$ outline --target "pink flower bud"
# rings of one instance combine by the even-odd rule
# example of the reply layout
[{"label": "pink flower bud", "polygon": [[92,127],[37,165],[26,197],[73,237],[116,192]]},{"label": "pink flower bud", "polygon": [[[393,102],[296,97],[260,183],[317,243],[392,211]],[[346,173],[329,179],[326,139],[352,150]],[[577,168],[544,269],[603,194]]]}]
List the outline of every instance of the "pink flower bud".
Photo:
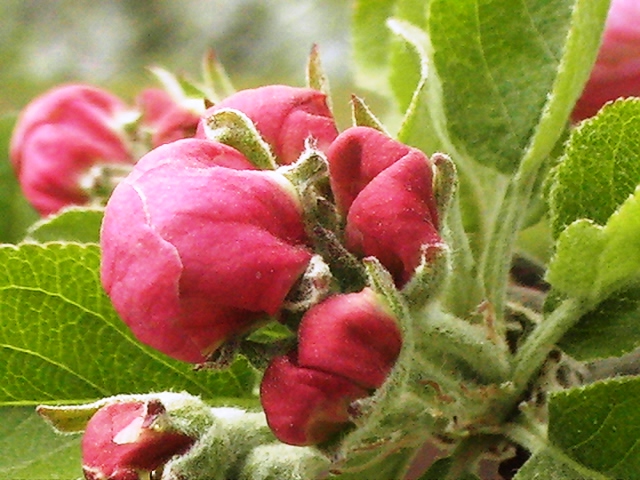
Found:
[{"label": "pink flower bud", "polygon": [[355,127],[345,131],[334,142],[328,152],[331,185],[340,211],[346,215],[346,246],[355,253],[365,256],[375,256],[389,270],[398,286],[403,286],[411,279],[425,249],[431,245],[440,244],[437,207],[433,191],[433,175],[431,162],[421,151],[404,145],[371,128],[365,127]]},{"label": "pink flower bud", "polygon": [[607,102],[621,97],[640,96],[640,3],[636,0],[612,0],[606,23],[601,47],[589,80],[573,112],[572,117],[575,122],[593,116]]},{"label": "pink flower bud", "polygon": [[310,309],[303,317],[298,332],[298,363],[305,368],[311,368],[342,376],[367,389],[375,389],[381,386],[397,360],[402,344],[402,336],[396,320],[380,301],[371,289],[366,288],[360,292],[333,296]]},{"label": "pink flower bud", "polygon": [[304,368],[299,365],[295,353],[286,356],[276,357],[266,370],[261,385],[261,401],[269,426],[279,440],[292,445],[313,445],[326,441],[350,424],[349,406],[354,400],[368,396],[369,392],[345,378],[315,369]]},{"label": "pink flower bud", "polygon": [[166,411],[162,403],[158,400],[134,401],[113,403],[103,407],[95,413],[87,425],[82,441],[83,472],[87,480],[139,480],[141,472],[150,472],[162,466],[174,456],[186,452],[195,440],[184,434],[167,428]]},{"label": "pink flower bud", "polygon": [[165,91],[161,89],[150,88],[141,92],[137,99],[137,104],[142,113],[142,125],[148,129],[151,134],[151,147],[156,147],[180,139],[194,136],[200,119],[200,115],[192,111],[185,106],[179,104]]},{"label": "pink flower bud", "polygon": [[[280,85],[274,85],[240,91],[207,110],[204,115],[205,119],[218,110],[225,108],[231,108],[242,112],[254,122],[258,131],[271,147],[280,164],[290,164],[296,161],[304,149],[306,140],[311,137],[317,141],[317,146],[321,151],[325,151],[338,134],[334,119],[327,105],[326,97],[322,92],[307,88],[298,88]],[[201,126],[197,136],[204,137],[204,131]]]},{"label": "pink flower bud", "polygon": [[157,148],[142,158],[133,171],[115,190],[107,205],[101,235],[102,256],[101,275],[103,284],[117,311],[139,340],[177,359],[195,363],[202,362],[229,338],[251,330],[264,314],[277,315],[286,296],[311,259],[312,253],[306,249],[306,238],[300,206],[292,186],[278,172],[245,170],[251,167],[247,160],[233,148],[211,141],[196,139],[183,139]]},{"label": "pink flower bud", "polygon": [[118,117],[126,112],[126,106],[116,97],[104,91],[86,85],[69,85],[56,88],[33,100],[20,115],[11,139],[10,156],[24,194],[40,214],[45,215],[55,212],[66,205],[87,203],[88,197],[79,184],[82,176],[96,163],[133,163],[131,155],[118,129]]}]

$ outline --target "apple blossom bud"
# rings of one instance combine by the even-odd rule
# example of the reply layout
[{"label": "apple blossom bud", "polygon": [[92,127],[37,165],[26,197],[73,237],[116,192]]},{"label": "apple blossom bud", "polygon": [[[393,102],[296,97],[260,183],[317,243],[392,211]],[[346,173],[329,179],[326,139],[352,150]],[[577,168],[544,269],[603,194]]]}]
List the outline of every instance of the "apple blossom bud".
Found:
[{"label": "apple blossom bud", "polygon": [[157,148],[141,159],[132,172],[115,190],[107,205],[101,235],[102,257],[101,274],[102,282],[117,311],[139,340],[177,359],[195,363],[203,362],[225,341],[259,326],[265,316],[278,314],[288,293],[306,268],[312,256],[306,245],[307,241],[300,205],[292,185],[277,172],[251,170],[248,161],[234,149],[223,144],[201,139],[183,139]]},{"label": "apple blossom bud", "polygon": [[324,442],[350,424],[350,404],[355,400],[369,396],[371,392],[383,384],[399,356],[402,345],[402,336],[395,319],[372,289],[366,288],[359,293],[335,295],[312,307],[303,317],[298,332],[299,343],[297,352],[275,359],[265,372],[261,387],[261,400],[269,424],[277,438],[286,443],[297,445],[310,445]]},{"label": "apple blossom bud", "polygon": [[370,392],[345,378],[334,374],[299,366],[295,352],[291,354],[274,358],[265,372],[261,385],[260,395],[263,408],[267,417],[267,421],[275,436],[284,443],[301,446],[323,443],[350,424],[349,406],[354,400],[368,396]]},{"label": "apple blossom bud", "polygon": [[89,195],[81,188],[82,176],[96,164],[131,164],[133,160],[123,136],[121,125],[128,112],[126,105],[116,97],[105,91],[85,85],[72,84],[53,89],[32,101],[20,115],[12,136],[10,148],[11,160],[24,193],[27,198],[40,214],[45,215],[52,213],[67,205],[87,203]]},{"label": "apple blossom bud", "polygon": [[612,0],[605,26],[601,47],[589,80],[573,111],[572,117],[574,121],[579,121],[592,116],[607,102],[621,97],[640,96],[640,3],[636,0]]},{"label": "apple blossom bud", "polygon": [[197,126],[201,116],[175,101],[165,90],[152,88],[142,91],[137,98],[137,104],[142,114],[141,124],[149,133],[151,137],[151,146],[155,147],[181,139],[195,136]]},{"label": "apple blossom bud", "polygon": [[356,254],[376,257],[392,275],[397,286],[402,287],[409,281],[420,264],[428,246],[441,244],[437,204],[433,189],[433,174],[431,161],[420,151],[402,144],[369,127],[354,127],[343,132],[334,142],[329,150],[328,155],[331,184],[339,210],[346,216],[346,247]]},{"label": "apple blossom bud", "polygon": [[[305,143],[308,138],[313,138],[316,142],[316,147],[321,151],[325,151],[338,134],[334,119],[328,106],[325,94],[314,89],[293,87],[281,85],[272,85],[258,88],[240,91],[218,103],[206,111],[203,117],[205,120],[215,112],[222,109],[232,109],[240,111],[252,120],[260,134],[271,147],[280,164],[284,165],[294,163],[305,149]],[[205,137],[203,122],[199,128],[198,137]]]},{"label": "apple blossom bud", "polygon": [[107,405],[96,412],[87,425],[82,441],[83,472],[87,480],[139,480],[141,472],[150,472],[162,466],[174,456],[186,452],[196,440],[178,431],[172,426],[165,408],[159,399],[144,400],[115,402]]}]

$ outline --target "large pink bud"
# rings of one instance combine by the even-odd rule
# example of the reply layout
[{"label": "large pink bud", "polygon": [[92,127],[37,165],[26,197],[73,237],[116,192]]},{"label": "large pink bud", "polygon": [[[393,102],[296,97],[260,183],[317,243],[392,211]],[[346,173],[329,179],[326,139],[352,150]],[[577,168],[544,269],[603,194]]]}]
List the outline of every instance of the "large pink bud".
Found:
[{"label": "large pink bud", "polygon": [[200,118],[199,114],[189,109],[187,105],[182,105],[174,100],[164,89],[150,88],[141,92],[137,99],[137,104],[142,114],[141,124],[150,136],[150,143],[153,148],[180,139],[194,137]]},{"label": "large pink bud", "polygon": [[636,0],[612,0],[605,27],[602,44],[594,67],[589,80],[573,112],[572,117],[575,122],[592,116],[607,102],[621,97],[640,96],[640,3]]},{"label": "large pink bud", "polygon": [[433,189],[432,162],[419,150],[406,146],[374,129],[367,127],[356,127],[345,130],[333,143],[328,152],[331,185],[339,209],[346,218],[346,245],[352,252],[365,256],[375,256],[389,270],[398,286],[403,286],[410,280],[419,264],[427,247],[440,244],[438,214]]},{"label": "large pink bud", "polygon": [[201,139],[183,139],[157,148],[142,158],[133,171],[115,190],[107,205],[101,236],[102,256],[101,275],[103,284],[117,311],[139,340],[177,359],[197,363],[205,361],[225,340],[255,328],[266,315],[277,315],[289,291],[306,268],[312,254],[306,247],[306,238],[300,205],[291,184],[276,172],[251,170],[252,166],[238,151],[225,145]]},{"label": "large pink bud", "polygon": [[[204,115],[205,119],[218,110],[228,108],[240,111],[253,121],[258,131],[271,147],[280,165],[290,164],[296,161],[305,148],[305,141],[309,138],[316,139],[318,150],[325,151],[338,134],[334,119],[327,103],[325,93],[309,88],[299,88],[281,85],[272,85],[258,88],[239,91],[207,110]],[[204,136],[204,130],[201,126],[198,136]]]},{"label": "large pink bud", "polygon": [[186,452],[196,440],[183,433],[167,429],[166,409],[159,400],[133,401],[117,402],[103,407],[95,413],[87,425],[82,441],[83,472],[87,480],[140,480],[141,473],[147,478],[148,473],[162,466],[174,456]]},{"label": "large pink bud", "polygon": [[402,345],[402,336],[396,320],[371,289],[366,288],[359,293],[335,295],[311,308],[303,317],[298,333],[299,342],[297,352],[275,359],[265,372],[261,387],[261,401],[269,424],[275,435],[283,442],[295,445],[310,445],[324,442],[350,424],[350,405],[354,400],[366,397],[383,384],[398,358]]},{"label": "large pink bud", "polygon": [[53,89],[32,101],[20,115],[11,139],[10,156],[25,196],[41,215],[53,213],[67,205],[87,203],[89,197],[80,185],[83,176],[95,164],[129,163],[133,160],[120,128],[121,118],[127,111],[127,106],[116,97],[105,91],[85,85],[68,85]]}]

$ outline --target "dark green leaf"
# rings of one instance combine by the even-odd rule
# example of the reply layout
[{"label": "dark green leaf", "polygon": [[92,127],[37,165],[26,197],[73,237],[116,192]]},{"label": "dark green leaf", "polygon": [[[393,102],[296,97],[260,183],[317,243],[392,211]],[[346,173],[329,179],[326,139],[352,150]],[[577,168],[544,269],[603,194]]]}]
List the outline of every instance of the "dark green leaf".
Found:
[{"label": "dark green leaf", "polygon": [[559,347],[578,360],[584,361],[624,355],[640,347],[640,290],[634,289],[617,294],[600,304],[597,308],[580,319],[579,323],[568,332],[559,343]]},{"label": "dark green leaf", "polygon": [[603,474],[606,478],[631,480],[640,479],[640,445],[638,441],[640,437],[640,378],[630,378],[626,377],[593,384],[586,387],[556,393],[551,398],[549,406],[549,440],[575,461],[587,468]]},{"label": "dark green leaf", "polygon": [[429,79],[437,95],[431,95],[429,100],[439,112],[439,122],[458,152],[506,172],[514,172],[527,149],[532,150],[529,154],[543,159],[550,152],[562,132],[566,121],[587,79],[599,45],[599,38],[608,8],[608,0],[438,0],[431,0],[428,18],[428,29],[433,50],[432,74],[439,80]]},{"label": "dark green leaf", "polygon": [[582,123],[571,135],[561,162],[553,171],[548,194],[553,230],[556,236],[568,225],[577,219],[586,218],[604,226],[608,219],[635,189],[640,182],[640,99],[619,100],[604,108],[599,115]]},{"label": "dark green leaf", "polygon": [[75,480],[81,478],[80,435],[59,435],[35,413],[35,409],[31,407],[3,407],[0,411],[0,416],[3,420],[0,424],[0,478],[10,480]]},{"label": "dark green leaf", "polygon": [[228,370],[217,373],[193,371],[192,366],[171,359],[137,342],[113,310],[99,282],[99,249],[96,245],[52,244],[24,244],[17,247],[5,246],[0,249],[0,317],[0,404],[29,404],[85,401],[121,393],[140,393],[165,390],[184,390],[215,401],[221,397],[250,397],[255,375],[245,361],[238,361]]}]

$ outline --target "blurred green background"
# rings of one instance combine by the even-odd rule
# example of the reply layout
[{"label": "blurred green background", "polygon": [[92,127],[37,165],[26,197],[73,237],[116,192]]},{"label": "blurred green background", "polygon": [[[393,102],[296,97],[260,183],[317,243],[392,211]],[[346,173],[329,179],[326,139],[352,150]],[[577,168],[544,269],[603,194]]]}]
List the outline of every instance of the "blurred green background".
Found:
[{"label": "blurred green background", "polygon": [[[55,85],[70,82],[88,83],[108,89],[130,102],[143,87],[158,84],[145,67],[155,65],[199,79],[202,56],[209,49],[214,49],[238,89],[271,83],[281,83],[304,86],[306,59],[313,43],[319,44],[323,64],[330,79],[338,122],[343,128],[348,120],[348,94],[354,90],[350,68],[349,26],[351,2],[344,0],[114,0],[1,0],[0,8],[0,148],[6,158],[10,134],[17,114],[31,99]],[[0,242],[17,242],[23,237],[25,228],[38,217],[21,197],[8,161],[3,158],[0,168]]]}]

